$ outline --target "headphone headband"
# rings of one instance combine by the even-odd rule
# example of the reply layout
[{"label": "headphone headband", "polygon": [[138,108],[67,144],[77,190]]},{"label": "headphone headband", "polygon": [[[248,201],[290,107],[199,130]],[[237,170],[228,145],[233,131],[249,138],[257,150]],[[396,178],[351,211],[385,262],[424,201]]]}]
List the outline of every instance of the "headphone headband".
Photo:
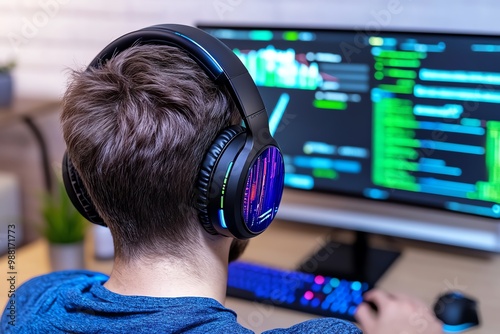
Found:
[{"label": "headphone headband", "polygon": [[202,30],[189,26],[173,24],[165,24],[148,27],[129,33],[116,39],[100,52],[90,64],[88,68],[100,66],[118,53],[137,44],[169,45],[184,50],[205,72],[215,83],[224,85],[229,88],[230,93],[239,110],[249,134],[253,135],[252,129],[268,129],[268,121],[263,101],[251,77],[246,68],[235,54],[222,42]]}]

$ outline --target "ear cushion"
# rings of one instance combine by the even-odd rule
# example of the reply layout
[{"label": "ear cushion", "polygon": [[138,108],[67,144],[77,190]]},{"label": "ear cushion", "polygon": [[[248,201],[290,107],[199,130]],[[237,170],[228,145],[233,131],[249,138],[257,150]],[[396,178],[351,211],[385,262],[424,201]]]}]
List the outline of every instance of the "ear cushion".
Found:
[{"label": "ear cushion", "polygon": [[221,131],[221,132],[216,138],[208,150],[202,163],[198,178],[197,189],[198,187],[198,193],[197,206],[201,223],[207,232],[214,235],[218,234],[218,233],[213,226],[209,218],[208,208],[210,187],[211,185],[214,169],[221,155],[229,143],[237,136],[245,132],[244,128],[240,126],[231,126]]},{"label": "ear cushion", "polygon": [[79,175],[69,158],[65,152],[63,159],[63,180],[67,194],[75,207],[86,219],[95,224],[101,225],[107,227],[103,220],[99,215],[87,192]]}]

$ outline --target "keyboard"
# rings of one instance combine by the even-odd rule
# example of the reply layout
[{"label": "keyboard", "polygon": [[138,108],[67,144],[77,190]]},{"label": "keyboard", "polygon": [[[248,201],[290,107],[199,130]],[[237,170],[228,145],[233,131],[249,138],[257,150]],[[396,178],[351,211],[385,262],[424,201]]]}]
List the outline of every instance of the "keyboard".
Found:
[{"label": "keyboard", "polygon": [[269,304],[322,316],[333,317],[353,321],[357,307],[363,300],[363,294],[371,288],[368,283],[318,275],[296,271],[290,271],[242,261],[234,261],[229,266],[227,295],[233,297]]}]

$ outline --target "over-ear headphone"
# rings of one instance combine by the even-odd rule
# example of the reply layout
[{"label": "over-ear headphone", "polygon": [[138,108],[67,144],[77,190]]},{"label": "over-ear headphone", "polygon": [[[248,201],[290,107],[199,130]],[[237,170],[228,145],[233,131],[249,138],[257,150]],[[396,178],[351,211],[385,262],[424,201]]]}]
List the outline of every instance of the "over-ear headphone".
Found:
[{"label": "over-ear headphone", "polygon": [[[260,234],[270,225],[278,210],[284,186],[284,161],[278,145],[270,133],[267,113],[259,92],[247,70],[235,54],[222,42],[200,29],[182,25],[166,24],[148,27],[125,35],[115,40],[99,53],[90,64],[88,68],[97,68],[118,53],[134,45],[141,44],[169,45],[182,49],[199,65],[214,82],[227,88],[235,103],[243,120],[244,126],[233,126],[222,130],[207,152],[202,163],[197,183],[198,196],[197,203],[200,221],[207,232],[242,239],[247,239]],[[91,223],[107,226],[99,215],[82,181],[66,152],[63,159],[63,179],[67,193],[78,211]]]}]

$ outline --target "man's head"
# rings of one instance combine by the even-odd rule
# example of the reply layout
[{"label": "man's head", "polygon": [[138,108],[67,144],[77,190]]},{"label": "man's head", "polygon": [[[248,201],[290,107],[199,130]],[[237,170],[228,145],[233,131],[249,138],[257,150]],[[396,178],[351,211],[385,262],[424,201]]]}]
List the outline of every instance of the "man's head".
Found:
[{"label": "man's head", "polygon": [[173,47],[144,45],[132,47],[120,53],[98,69],[91,69],[74,74],[64,98],[63,113],[61,117],[64,137],[68,147],[68,155],[79,174],[98,212],[110,228],[114,238],[116,254],[124,261],[141,256],[153,257],[167,254],[182,257],[196,241],[200,227],[197,216],[195,185],[202,159],[211,143],[221,129],[240,122],[240,116],[226,91],[215,85],[194,61],[181,51]]}]

